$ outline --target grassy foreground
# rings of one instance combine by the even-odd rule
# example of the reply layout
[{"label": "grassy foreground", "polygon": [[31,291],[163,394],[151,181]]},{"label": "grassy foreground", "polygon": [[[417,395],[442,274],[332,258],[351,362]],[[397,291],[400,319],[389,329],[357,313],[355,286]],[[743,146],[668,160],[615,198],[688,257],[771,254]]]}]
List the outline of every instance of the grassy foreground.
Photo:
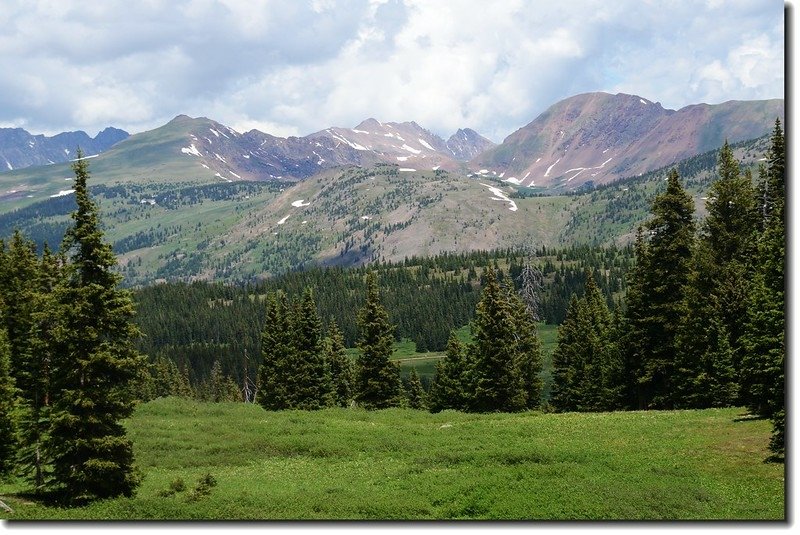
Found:
[{"label": "grassy foreground", "polygon": [[[448,411],[438,414],[402,409],[369,412],[358,410],[332,409],[316,412],[265,412],[258,406],[242,404],[209,404],[177,399],[160,399],[140,406],[127,425],[145,479],[135,498],[109,500],[74,509],[47,508],[23,496],[24,484],[0,484],[0,498],[14,509],[13,515],[0,511],[0,518],[13,519],[522,519],[735,519],[782,520],[784,516],[784,464],[766,463],[770,422],[743,418],[740,409],[586,414],[464,414]],[[199,479],[209,473],[217,483],[205,493],[194,491]],[[164,496],[178,478],[184,480],[186,489]]]}]

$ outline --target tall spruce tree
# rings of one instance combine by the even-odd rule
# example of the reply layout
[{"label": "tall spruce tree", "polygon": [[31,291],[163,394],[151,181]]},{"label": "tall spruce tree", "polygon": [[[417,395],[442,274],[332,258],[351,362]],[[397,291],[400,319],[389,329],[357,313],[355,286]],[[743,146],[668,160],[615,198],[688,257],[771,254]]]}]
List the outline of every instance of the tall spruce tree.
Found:
[{"label": "tall spruce tree", "polygon": [[508,294],[501,287],[494,269],[490,266],[485,273],[485,285],[471,325],[474,342],[469,347],[471,366],[469,384],[470,382],[469,410],[476,412],[512,412],[525,410],[527,398],[523,379],[518,366],[519,358],[517,337],[513,311]]},{"label": "tall spruce tree", "polygon": [[618,409],[622,402],[622,363],[615,340],[616,335],[613,317],[591,272],[587,270],[584,296],[578,299],[573,293],[565,321],[559,328],[557,347],[553,354],[553,388],[551,403],[559,411],[601,411]]},{"label": "tall spruce tree", "polygon": [[341,407],[349,407],[353,397],[353,392],[354,372],[352,363],[347,355],[343,336],[335,321],[331,320],[328,327],[328,335],[325,340],[324,344],[325,350],[325,357],[330,371],[334,397],[334,405]]},{"label": "tall spruce tree", "polygon": [[720,151],[716,179],[710,187],[706,207],[708,214],[702,227],[700,246],[708,248],[711,264],[706,266],[709,270],[711,286],[704,289],[708,296],[712,295],[717,305],[715,312],[722,324],[728,337],[727,344],[732,352],[732,362],[737,374],[741,373],[742,351],[740,341],[747,312],[747,299],[752,273],[750,266],[754,252],[755,232],[758,226],[755,194],[750,173],[742,173],[730,147],[726,142]]},{"label": "tall spruce tree", "polygon": [[117,496],[132,496],[141,478],[134,464],[132,445],[120,421],[132,414],[134,404],[127,386],[144,362],[133,346],[140,334],[133,321],[135,313],[130,293],[118,288],[121,277],[112,271],[117,262],[110,245],[104,241],[97,206],[90,198],[88,188],[88,165],[79,150],[77,160],[73,165],[75,176],[74,186],[77,209],[72,214],[72,225],[66,232],[63,245],[69,259],[64,276],[55,291],[63,317],[57,337],[58,353],[53,365],[52,382],[53,401],[48,446],[53,453],[53,487],[72,503]]},{"label": "tall spruce tree", "polygon": [[34,311],[31,316],[31,329],[28,342],[29,351],[20,355],[18,372],[20,384],[25,386],[21,391],[22,408],[20,422],[21,445],[19,458],[20,464],[20,472],[32,482],[36,491],[42,489],[49,471],[49,453],[46,447],[50,416],[51,396],[51,367],[57,359],[57,336],[61,328],[61,320],[64,316],[60,311],[61,305],[58,301],[56,290],[62,275],[62,267],[65,262],[61,256],[52,254],[49,247],[45,244],[34,287],[35,291],[32,295]]},{"label": "tall spruce tree", "polygon": [[550,404],[557,410],[563,412],[580,410],[583,394],[584,365],[583,333],[586,327],[580,323],[585,316],[581,311],[582,305],[577,296],[572,294],[567,310],[565,319],[558,328],[557,343],[552,355],[552,373],[553,383],[551,389]]},{"label": "tall spruce tree", "polygon": [[261,338],[261,345],[262,363],[259,369],[259,375],[257,401],[267,410],[283,410],[291,407],[291,395],[288,384],[288,370],[293,360],[294,348],[292,336],[292,324],[288,299],[284,292],[280,291],[275,294],[269,294],[267,298],[266,316]]},{"label": "tall spruce tree", "polygon": [[675,406],[675,375],[676,335],[685,311],[685,294],[691,267],[691,261],[695,235],[695,224],[693,219],[694,203],[681,184],[677,170],[673,169],[668,173],[666,190],[655,198],[652,205],[652,218],[646,223],[647,239],[637,239],[637,263],[628,285],[625,341],[627,373],[635,399],[630,400],[631,405],[640,409],[669,409]]},{"label": "tall spruce tree", "polygon": [[467,410],[467,379],[468,369],[464,346],[452,331],[448,341],[445,357],[436,364],[434,377],[428,393],[428,407],[431,412],[439,412],[446,409]]},{"label": "tall spruce tree", "polygon": [[676,337],[676,408],[699,408],[731,406],[738,397],[738,378],[734,365],[734,356],[722,316],[718,298],[714,291],[716,273],[714,267],[713,255],[707,243],[700,241],[694,255],[692,270],[685,294],[686,312]]},{"label": "tall spruce tree", "polygon": [[359,311],[357,321],[360,334],[358,345],[361,352],[357,361],[357,370],[355,398],[358,403],[368,409],[381,409],[400,405],[402,401],[402,388],[399,367],[390,360],[393,349],[393,336],[395,328],[389,321],[388,313],[381,303],[376,275],[371,270],[367,275],[367,293],[365,305]]},{"label": "tall spruce tree", "polygon": [[755,261],[755,273],[748,304],[748,312],[742,342],[744,357],[742,365],[742,380],[743,398],[750,411],[770,418],[773,423],[773,436],[770,447],[777,453],[784,452],[785,420],[785,365],[786,354],[785,331],[785,259],[786,243],[785,214],[785,142],[780,122],[776,121],[767,158],[768,162],[765,189],[768,193],[764,206],[764,230],[758,241],[758,251]]},{"label": "tall spruce tree", "polygon": [[330,370],[324,356],[322,340],[322,323],[319,317],[311,288],[307,287],[297,308],[292,326],[294,351],[292,353],[294,360],[290,362],[286,371],[286,378],[291,408],[310,410],[323,408],[333,405],[333,393]]},{"label": "tall spruce tree", "polygon": [[541,405],[542,381],[540,376],[542,369],[542,351],[541,342],[538,336],[535,315],[535,308],[526,303],[520,295],[514,291],[513,287],[509,286],[506,290],[512,314],[516,340],[517,367],[522,380],[525,397],[525,408],[530,409],[536,409]]},{"label": "tall spruce tree", "polygon": [[12,357],[12,375],[18,382],[18,387],[28,393],[27,381],[33,374],[28,362],[31,355],[31,335],[36,302],[38,271],[38,261],[35,251],[35,244],[16,229],[8,246],[8,252],[4,255],[3,268],[0,272],[0,286],[3,292],[3,299],[6,311],[3,320],[6,329]]}]

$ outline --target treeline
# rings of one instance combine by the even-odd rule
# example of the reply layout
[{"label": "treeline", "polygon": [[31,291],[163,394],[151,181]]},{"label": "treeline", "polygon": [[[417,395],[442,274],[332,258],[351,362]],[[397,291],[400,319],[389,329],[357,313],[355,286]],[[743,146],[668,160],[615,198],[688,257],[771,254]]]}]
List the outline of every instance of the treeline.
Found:
[{"label": "treeline", "polygon": [[766,160],[754,181],[750,170],[742,170],[727,142],[718,154],[717,175],[708,192],[707,216],[699,228],[694,217],[694,201],[682,186],[677,170],[669,171],[666,189],[652,201],[652,216],[638,231],[635,247],[636,262],[628,279],[624,312],[612,317],[589,278],[583,298],[574,297],[559,331],[558,345],[553,357],[554,377],[552,404],[558,410],[667,409],[745,406],[754,414],[773,419],[774,431],[771,447],[777,453],[783,453],[785,357],[785,145],[780,123],[776,122]]}]

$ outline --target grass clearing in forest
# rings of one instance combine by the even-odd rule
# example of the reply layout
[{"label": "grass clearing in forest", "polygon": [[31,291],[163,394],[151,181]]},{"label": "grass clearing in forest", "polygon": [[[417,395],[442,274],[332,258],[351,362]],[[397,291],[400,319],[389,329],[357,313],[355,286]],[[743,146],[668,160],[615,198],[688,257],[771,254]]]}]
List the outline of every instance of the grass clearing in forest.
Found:
[{"label": "grass clearing in forest", "polygon": [[[784,464],[767,463],[770,422],[743,418],[743,409],[565,414],[466,414],[450,411],[434,414],[404,408],[370,412],[352,409],[268,412],[256,405],[237,403],[210,404],[167,397],[140,406],[127,424],[144,481],[135,497],[108,500],[73,509],[48,508],[20,494],[27,488],[21,483],[0,484],[0,498],[14,509],[14,514],[0,512],[0,518],[15,519],[468,519],[586,520],[681,519],[704,520],[782,520],[784,516]],[[202,486],[209,474],[214,484]]]}]

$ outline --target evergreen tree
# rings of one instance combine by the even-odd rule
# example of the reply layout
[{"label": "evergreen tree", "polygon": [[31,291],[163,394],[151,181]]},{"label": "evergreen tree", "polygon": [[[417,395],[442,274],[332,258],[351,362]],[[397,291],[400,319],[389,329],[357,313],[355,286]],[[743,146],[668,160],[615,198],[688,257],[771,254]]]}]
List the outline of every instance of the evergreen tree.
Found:
[{"label": "evergreen tree", "polygon": [[591,410],[613,410],[619,408],[621,400],[621,381],[622,365],[618,348],[615,342],[616,336],[613,317],[592,273],[588,269],[585,274],[586,280],[582,311],[587,317],[584,323],[588,326],[589,330],[585,332],[587,352],[587,366],[586,391],[591,393],[586,402],[586,409]]},{"label": "evergreen tree", "polygon": [[341,407],[348,407],[353,399],[353,389],[354,373],[352,363],[347,356],[343,337],[335,321],[331,320],[328,329],[328,336],[325,341],[325,354],[327,363],[330,370],[334,397],[334,405]]},{"label": "evergreen tree", "polygon": [[558,344],[553,354],[553,390],[550,403],[559,411],[596,411],[613,410],[620,407],[622,400],[622,362],[615,342],[616,334],[613,317],[591,273],[587,270],[584,296],[578,299],[573,293],[565,322],[559,327]]},{"label": "evergreen tree", "polygon": [[287,363],[286,378],[291,408],[302,409],[318,409],[333,405],[333,393],[331,379],[331,373],[324,356],[321,333],[322,325],[311,289],[307,287],[304,291],[302,299],[297,308],[292,326],[294,351],[292,353],[293,361]]},{"label": "evergreen tree", "polygon": [[690,262],[694,243],[693,201],[681,185],[677,171],[673,169],[668,175],[666,191],[655,197],[652,206],[653,216],[646,225],[649,237],[646,241],[640,235],[636,244],[637,262],[628,285],[625,341],[627,373],[634,398],[629,401],[634,407],[642,409],[662,409],[675,407],[675,374],[676,336],[681,320],[685,314],[685,293],[691,268]]},{"label": "evergreen tree", "polygon": [[12,357],[11,372],[23,394],[29,391],[27,380],[32,378],[33,370],[29,369],[28,360],[31,355],[31,333],[33,326],[33,317],[37,291],[38,267],[34,243],[23,236],[19,230],[15,230],[9,245],[8,253],[4,255],[3,268],[0,272],[0,286],[3,291],[3,299],[5,306],[5,313],[3,318]]},{"label": "evergreen tree", "polygon": [[755,274],[748,303],[746,323],[742,340],[744,355],[742,370],[743,399],[752,412],[771,418],[773,422],[773,436],[770,447],[777,453],[783,453],[785,429],[785,362],[786,354],[785,331],[785,254],[786,248],[785,211],[785,143],[779,121],[776,122],[769,151],[766,188],[768,194],[764,212],[764,231],[759,238]]},{"label": "evergreen tree", "polygon": [[293,360],[294,348],[291,325],[290,309],[286,294],[280,291],[276,294],[270,294],[267,298],[267,311],[261,339],[261,350],[263,361],[259,371],[258,391],[257,400],[266,410],[283,410],[291,407],[291,392],[289,391],[287,371]]},{"label": "evergreen tree", "polygon": [[581,304],[577,296],[573,294],[570,300],[565,319],[558,328],[557,345],[552,354],[552,371],[553,383],[551,389],[550,403],[557,411],[577,411],[581,405],[584,371],[583,326],[579,323],[584,316],[581,312]]},{"label": "evergreen tree", "polygon": [[240,389],[231,378],[223,374],[222,368],[219,360],[217,358],[212,366],[209,378],[205,387],[205,394],[203,398],[214,403],[242,401]]},{"label": "evergreen tree", "polygon": [[61,270],[65,260],[50,252],[49,247],[45,244],[37,275],[35,291],[32,295],[34,311],[31,316],[31,329],[28,342],[29,351],[20,356],[19,369],[20,384],[24,385],[21,395],[22,407],[20,425],[21,445],[19,458],[20,464],[20,472],[32,482],[36,490],[42,489],[49,474],[49,453],[46,448],[50,418],[51,394],[51,367],[57,359],[57,334],[61,326],[60,321],[63,316],[55,291],[62,276]]},{"label": "evergreen tree", "polygon": [[424,410],[426,407],[425,393],[420,380],[415,368],[412,368],[409,375],[408,384],[405,390],[408,407],[414,409]]},{"label": "evergreen tree", "polygon": [[[5,329],[0,326],[0,480],[11,473],[14,466],[14,459],[17,447],[16,436],[16,427],[13,412],[15,404],[15,393],[14,382],[10,374],[10,349]],[[0,302],[0,312],[3,306]]]},{"label": "evergreen tree", "polygon": [[499,283],[494,269],[489,267],[484,274],[485,282],[481,299],[477,306],[471,327],[474,341],[469,348],[471,361],[469,410],[476,412],[511,412],[524,410],[527,399],[523,380],[518,367],[518,349],[513,310],[508,296]]},{"label": "evergreen tree", "polygon": [[134,406],[127,386],[144,362],[133,346],[139,333],[133,322],[135,312],[130,294],[118,288],[121,277],[112,271],[117,262],[109,243],[104,242],[97,208],[88,193],[88,166],[80,151],[73,167],[76,177],[74,186],[77,209],[72,215],[73,224],[66,232],[63,248],[70,255],[64,278],[55,290],[63,320],[63,327],[59,329],[57,359],[53,364],[52,383],[54,396],[48,445],[53,454],[53,487],[63,492],[68,501],[75,502],[118,496],[132,496],[141,479],[134,465],[132,446],[120,421],[131,415]]},{"label": "evergreen tree", "polygon": [[732,261],[746,262],[752,253],[753,233],[757,225],[756,219],[755,192],[749,175],[741,173],[739,164],[736,160],[732,150],[726,141],[720,151],[717,169],[717,177],[710,187],[706,204],[707,215],[704,222],[702,235],[713,255],[712,261],[719,266],[723,266]]},{"label": "evergreen tree", "polygon": [[355,400],[367,409],[380,409],[400,405],[402,392],[399,367],[390,360],[393,349],[393,335],[395,328],[390,324],[388,314],[380,301],[377,279],[374,272],[370,271],[367,276],[367,295],[365,305],[358,312],[358,324],[360,335],[358,346],[361,351],[357,363],[356,393]]},{"label": "evergreen tree", "polygon": [[506,291],[509,299],[515,332],[517,361],[516,365],[522,381],[525,398],[525,405],[527,409],[537,409],[541,403],[542,382],[540,375],[542,368],[542,354],[541,343],[537,333],[537,328],[535,320],[535,308],[530,306],[514,291],[513,287],[509,287]]},{"label": "evergreen tree", "polygon": [[734,356],[717,297],[714,293],[715,275],[711,251],[707,244],[701,242],[697,248],[693,260],[694,266],[685,293],[686,313],[676,337],[676,408],[687,408],[725,407],[735,403],[738,393],[738,378],[734,365]]},{"label": "evergreen tree", "polygon": [[436,371],[428,395],[428,404],[430,412],[439,412],[446,409],[463,410],[467,409],[467,365],[464,346],[452,331],[448,340],[445,358],[436,364]]},{"label": "evergreen tree", "polygon": [[[706,206],[708,214],[704,222],[700,245],[707,248],[710,262],[700,268],[708,270],[710,285],[702,289],[707,297],[713,296],[718,306],[715,312],[722,324],[728,337],[726,344],[733,351],[732,361],[737,373],[741,372],[742,353],[739,340],[743,332],[743,319],[747,314],[747,299],[752,273],[749,267],[754,252],[755,232],[758,226],[755,193],[749,173],[742,174],[727,141],[719,154],[717,178],[711,185]],[[703,333],[697,332],[695,336],[702,337]]]}]

